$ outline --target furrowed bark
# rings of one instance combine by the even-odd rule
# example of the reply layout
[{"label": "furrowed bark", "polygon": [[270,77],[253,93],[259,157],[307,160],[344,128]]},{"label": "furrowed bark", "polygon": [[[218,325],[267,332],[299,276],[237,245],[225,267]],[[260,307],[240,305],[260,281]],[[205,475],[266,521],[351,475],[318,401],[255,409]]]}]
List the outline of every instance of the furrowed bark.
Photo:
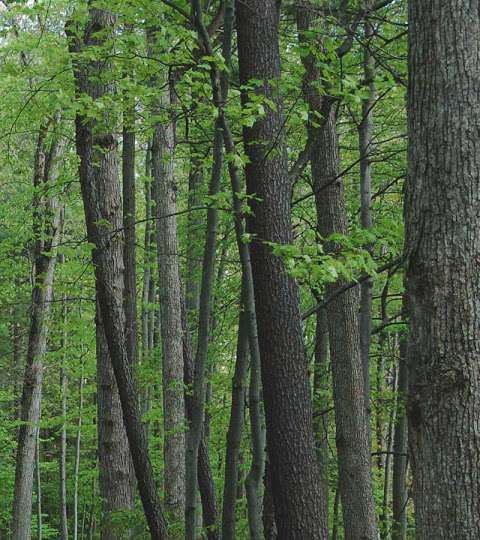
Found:
[{"label": "furrowed bark", "polygon": [[176,196],[177,188],[174,169],[175,131],[172,107],[174,90],[173,81],[169,80],[159,105],[168,110],[171,117],[164,122],[155,124],[152,145],[152,161],[153,193],[155,202],[157,254],[159,279],[160,325],[162,340],[162,362],[163,384],[164,416],[165,505],[175,522],[183,522],[185,507],[185,409],[183,385],[184,376],[181,310],[181,288],[179,271],[176,211]]},{"label": "furrowed bark", "polygon": [[478,136],[480,113],[478,36],[480,32],[480,13],[478,3],[464,0],[422,2],[411,0],[409,4],[409,141],[408,172],[405,207],[406,241],[406,283],[409,302],[410,336],[407,358],[409,383],[408,402],[409,439],[412,468],[417,540],[436,539],[472,540],[480,537],[480,454],[479,431],[480,405],[480,361],[479,320],[480,276],[478,271],[480,247],[480,221],[478,217],[480,198],[480,140]]},{"label": "furrowed bark", "polygon": [[[167,536],[167,526],[156,490],[144,428],[141,421],[137,392],[126,347],[125,330],[125,316],[123,302],[124,279],[122,234],[122,218],[116,150],[116,140],[108,116],[99,121],[78,114],[76,118],[76,142],[80,163],[79,174],[85,213],[88,239],[94,246],[92,257],[95,270],[97,296],[110,357],[118,388],[125,426],[141,498],[151,535],[153,540],[164,540]],[[110,65],[104,58],[90,61],[74,56],[74,70],[77,98],[87,96],[94,100],[113,93],[114,86],[108,73]],[[114,29],[115,18],[110,11],[91,7],[82,43],[78,43],[78,38],[67,25],[71,53],[77,53],[84,47],[104,45]]]},{"label": "furrowed bark", "polygon": [[[123,421],[121,404],[109,353],[99,307],[97,302],[96,327],[97,385],[97,422],[99,465],[99,484],[102,507],[101,534],[101,540],[117,540],[120,532],[113,525],[115,513],[135,509],[135,479],[127,437]],[[129,538],[131,531],[124,531],[122,538]]]},{"label": "furrowed bark", "polygon": [[[364,389],[364,373],[360,351],[360,342],[358,318],[358,289],[352,288],[335,298],[326,306],[328,321],[336,426],[336,437],[339,472],[339,487],[341,495],[346,540],[377,540],[378,536],[371,473],[370,441]],[[336,127],[336,117],[331,98],[322,95],[315,85],[321,78],[321,69],[311,54],[302,58],[305,71],[303,83],[303,93],[313,119],[321,115],[323,122],[317,128],[312,121],[307,124],[307,132],[312,144],[311,167],[316,203],[318,230],[320,237],[325,238],[334,233],[348,234],[347,216],[343,184],[339,174],[339,148]],[[311,9],[297,9],[297,22],[301,39],[305,39],[305,32],[309,30],[314,18]],[[346,283],[340,281],[326,286],[326,298]],[[323,506],[323,519],[326,519],[326,508]]]},{"label": "furrowed bark", "polygon": [[[319,475],[315,451],[309,381],[301,325],[298,288],[294,280],[288,276],[282,260],[272,254],[272,248],[268,243],[288,244],[292,242],[290,197],[291,185],[282,131],[284,122],[281,101],[276,92],[280,71],[280,58],[278,44],[279,3],[274,1],[243,0],[236,2],[240,77],[241,84],[246,85],[253,79],[262,81],[256,92],[276,103],[276,111],[265,105],[265,116],[256,120],[253,126],[244,128],[244,146],[250,161],[246,167],[247,193],[256,197],[249,201],[253,213],[249,230],[253,235],[251,246],[251,266],[255,295],[267,431],[267,447],[270,461],[276,522],[279,538],[323,540],[327,536],[320,510],[321,496]],[[242,98],[244,106],[248,105],[248,97],[244,92]],[[273,140],[275,148],[270,148]]]}]

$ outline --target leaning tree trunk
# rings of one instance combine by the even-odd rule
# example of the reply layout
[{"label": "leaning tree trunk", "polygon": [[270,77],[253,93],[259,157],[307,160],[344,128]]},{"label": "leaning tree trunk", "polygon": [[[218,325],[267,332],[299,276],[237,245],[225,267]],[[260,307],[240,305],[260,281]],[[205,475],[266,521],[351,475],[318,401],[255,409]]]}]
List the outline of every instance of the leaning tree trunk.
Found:
[{"label": "leaning tree trunk", "polygon": [[[126,346],[125,317],[123,301],[124,282],[122,220],[120,188],[113,121],[106,112],[101,122],[78,114],[76,118],[76,144],[80,162],[79,174],[89,242],[94,246],[92,257],[95,270],[96,289],[106,340],[119,393],[124,422],[140,494],[152,538],[158,540],[167,539],[167,526],[158,497],[148,451],[148,446],[139,408],[138,397]],[[110,63],[104,58],[91,60],[75,57],[74,73],[78,98],[88,97],[95,101],[115,93]],[[115,19],[111,11],[90,7],[83,40],[79,40],[79,30],[73,28],[74,22],[70,22],[66,29],[69,36],[69,45],[72,53],[78,53],[84,47],[100,46],[109,49],[109,39],[114,31]]]},{"label": "leaning tree trunk", "polygon": [[[364,396],[364,374],[361,355],[358,316],[359,303],[357,288],[351,288],[327,304],[327,313],[332,371],[339,473],[339,485],[342,501],[345,535],[346,540],[374,540],[378,538],[371,472],[370,442],[367,413]],[[339,176],[339,151],[335,112],[328,100],[319,91],[317,85],[321,78],[321,71],[312,54],[301,58],[305,68],[303,92],[313,120],[319,116],[324,118],[321,127],[309,121],[308,134],[312,149],[310,161],[316,201],[318,231],[321,237],[325,238],[334,233],[347,234],[347,216],[343,184]],[[313,16],[309,9],[297,9],[297,22],[302,40],[307,38]],[[340,281],[326,287],[327,297],[344,284]]]},{"label": "leaning tree trunk", "polygon": [[471,540],[480,538],[480,386],[480,274],[478,270],[480,259],[480,141],[479,136],[480,112],[478,36],[480,32],[480,13],[478,1],[454,0],[448,2],[411,0],[409,4],[409,143],[409,167],[405,207],[406,239],[406,276],[411,331],[407,358],[409,378],[408,405],[409,441],[413,475],[413,488],[418,540],[435,539]]},{"label": "leaning tree trunk", "polygon": [[[246,172],[248,194],[256,196],[251,201],[253,213],[250,232],[253,236],[251,255],[255,292],[267,431],[267,447],[270,461],[276,521],[280,538],[322,540],[327,536],[321,513],[321,497],[320,480],[315,451],[308,367],[302,335],[298,288],[294,280],[288,276],[282,259],[273,254],[270,242],[285,245],[292,243],[290,196],[291,185],[283,136],[284,119],[277,86],[280,73],[280,59],[278,43],[279,3],[274,0],[237,0],[238,44],[241,85],[246,85],[253,79],[263,82],[256,89],[260,95],[276,102],[275,110],[265,105],[265,116],[257,119],[253,126],[244,129],[244,146],[249,159]],[[248,107],[248,95],[243,93],[243,104]]]},{"label": "leaning tree trunk", "polygon": [[63,216],[63,209],[55,197],[47,194],[47,185],[54,169],[59,147],[55,135],[49,151],[45,150],[46,127],[42,127],[39,133],[34,166],[34,230],[35,241],[34,254],[34,281],[32,293],[30,328],[23,390],[21,404],[21,424],[19,432],[16,463],[12,527],[12,540],[31,540],[31,530],[32,498],[37,438],[39,426],[43,376],[43,359],[46,352],[49,319],[53,292],[53,284],[56,261],[56,251],[60,236]]},{"label": "leaning tree trunk", "polygon": [[97,304],[96,327],[97,385],[97,419],[99,466],[99,484],[102,507],[101,540],[117,540],[119,531],[111,524],[115,513],[135,509],[135,491],[134,476],[128,443],[122,416],[122,412],[118,389],[116,384],[98,304]]}]

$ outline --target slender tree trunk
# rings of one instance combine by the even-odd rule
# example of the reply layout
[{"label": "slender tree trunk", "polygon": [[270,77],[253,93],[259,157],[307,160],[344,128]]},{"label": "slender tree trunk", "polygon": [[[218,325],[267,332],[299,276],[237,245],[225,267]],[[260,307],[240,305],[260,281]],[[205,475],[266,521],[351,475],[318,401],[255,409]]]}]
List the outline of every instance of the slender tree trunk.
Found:
[{"label": "slender tree trunk", "polygon": [[[138,403],[138,398],[127,351],[125,335],[125,316],[123,302],[124,279],[122,235],[118,232],[122,229],[120,190],[116,153],[116,141],[110,119],[106,116],[101,124],[77,114],[76,123],[76,141],[80,164],[79,173],[89,241],[95,246],[92,255],[95,271],[97,295],[108,348],[119,392],[125,426],[141,498],[151,535],[153,540],[164,540],[167,536],[167,526],[157,494],[151,465],[148,453],[148,447]],[[81,97],[85,94],[95,100],[114,93],[109,63],[105,58],[81,61],[77,57],[74,69],[77,97]],[[67,26],[71,52],[79,51],[83,46],[108,45],[107,38],[114,30],[115,18],[110,11],[90,7],[83,42],[79,43],[78,32],[73,31],[72,22]]]},{"label": "slender tree trunk", "polygon": [[[364,373],[360,351],[360,342],[358,316],[358,289],[352,288],[336,298],[327,306],[336,426],[336,436],[341,496],[346,540],[377,540],[378,536],[371,473],[370,441],[364,389]],[[339,176],[339,151],[335,112],[315,85],[321,80],[321,71],[312,54],[302,58],[305,69],[303,84],[303,93],[313,119],[319,114],[325,119],[319,128],[309,121],[308,136],[311,142],[311,166],[316,202],[318,230],[321,237],[325,238],[334,233],[347,234],[347,217],[343,184]],[[300,8],[297,12],[297,24],[302,37],[308,32],[313,16],[311,10]],[[339,281],[326,287],[327,296],[344,284]]]},{"label": "slender tree trunk", "polygon": [[40,454],[40,429],[37,429],[36,442],[36,455],[35,459],[36,463],[35,465],[36,469],[36,485],[37,507],[37,540],[42,540],[43,534],[42,504],[41,474],[40,465],[41,465]]},{"label": "slender tree trunk", "polygon": [[327,312],[324,308],[317,313],[315,344],[314,388],[314,425],[316,438],[317,456],[319,463],[321,478],[322,500],[328,516],[329,484],[328,478],[329,462],[328,429],[328,417],[329,397],[328,399],[329,386],[328,382],[329,376],[328,349],[329,349]]},{"label": "slender tree trunk", "polygon": [[[175,134],[173,117],[164,123],[155,125],[152,147],[152,174],[154,181],[154,194],[156,214],[156,230],[159,284],[162,349],[164,417],[165,504],[167,510],[177,522],[183,520],[185,505],[185,412],[183,384],[184,377],[181,310],[181,288],[179,271],[176,211],[176,195],[177,189],[174,173]],[[170,87],[163,93],[162,108],[168,110],[172,106],[173,82],[170,80]]]},{"label": "slender tree trunk", "polygon": [[[112,524],[114,513],[124,511],[133,510],[135,506],[135,486],[132,463],[125,428],[123,422],[121,404],[109,353],[98,304],[97,304],[96,327],[97,383],[97,420],[99,463],[99,484],[102,507],[101,534],[101,540],[117,540],[120,531],[116,530]],[[121,538],[128,538],[129,532],[125,533]]]},{"label": "slender tree trunk", "polygon": [[[60,503],[59,507],[60,513],[60,528],[61,540],[68,540],[68,526],[67,503],[67,406],[67,384],[68,384],[66,372],[67,346],[67,329],[66,331],[67,319],[66,294],[64,294],[63,298],[62,313],[63,317],[62,343],[62,364],[60,370],[60,383],[62,422],[60,437],[59,473],[60,487]],[[64,257],[62,254],[60,263],[64,263]]]},{"label": "slender tree trunk", "polygon": [[[213,281],[218,219],[218,210],[210,206],[207,215],[207,229],[203,260],[197,347],[195,362],[193,382],[193,402],[191,412],[190,428],[187,439],[187,472],[186,495],[186,540],[195,540],[195,518],[197,479],[198,474],[197,469],[198,452],[202,437],[204,419],[205,397],[205,372],[207,360],[212,299]],[[222,155],[222,134],[217,121],[215,128],[214,153],[214,161],[209,189],[209,196],[218,193],[220,184],[223,160]]]},{"label": "slender tree trunk", "polygon": [[[198,211],[191,211],[201,205],[202,199],[204,181],[204,177],[201,159],[196,154],[197,150],[192,142],[190,148],[189,190],[188,191],[188,207],[189,211],[187,229],[187,252],[186,303],[187,311],[189,318],[189,327],[193,328],[198,315],[200,292],[201,267],[202,257],[201,242],[203,227],[202,213]],[[192,96],[193,100],[198,96]]]},{"label": "slender tree trunk", "polygon": [[240,459],[240,450],[245,418],[245,403],[249,353],[248,322],[246,318],[246,313],[243,307],[243,293],[242,295],[240,310],[235,369],[232,381],[232,398],[229,427],[227,434],[223,499],[222,526],[222,540],[234,540],[236,523],[236,503],[238,496],[238,484]]},{"label": "slender tree trunk", "polygon": [[394,437],[393,452],[394,450],[393,463],[392,498],[393,515],[392,536],[392,540],[406,540],[407,518],[407,505],[408,497],[406,481],[407,479],[407,451],[408,447],[407,434],[406,399],[408,388],[408,374],[406,360],[406,350],[407,346],[406,337],[402,335],[400,339],[400,353],[397,398],[397,410]]},{"label": "slender tree trunk", "polygon": [[74,480],[73,495],[73,540],[78,540],[78,492],[80,468],[81,448],[81,434],[82,428],[83,406],[84,397],[83,395],[84,379],[83,358],[82,360],[82,365],[79,383],[79,397],[78,414],[77,433],[75,447],[75,456],[73,480]]},{"label": "slender tree trunk", "polygon": [[[378,536],[371,475],[370,441],[367,415],[364,405],[363,372],[360,351],[358,316],[358,290],[350,289],[328,304],[327,309],[328,316],[336,427],[336,438],[339,464],[340,488],[346,540],[376,540]],[[316,195],[317,215],[320,235],[325,238],[334,233],[346,234],[347,230],[345,202],[342,181],[337,182],[319,192],[322,187],[329,184],[333,178],[338,177],[338,145],[335,116],[332,112],[327,122],[316,135],[315,148],[313,153],[312,168]],[[326,287],[327,296],[342,286],[342,281]]]},{"label": "slender tree trunk", "polygon": [[[364,39],[366,43],[364,50],[364,82],[368,89],[368,97],[362,102],[362,117],[359,127],[360,173],[361,226],[368,231],[372,226],[372,214],[371,210],[372,194],[372,168],[371,159],[374,130],[373,109],[376,97],[375,78],[375,61],[369,50],[373,34],[373,27],[371,21],[367,19],[364,24]],[[360,331],[360,343],[364,380],[364,387],[367,416],[369,424],[371,411],[370,398],[370,346],[371,340],[373,283],[371,279],[367,279],[360,285],[360,313],[359,317]],[[371,0],[366,0],[367,5],[371,5]]]},{"label": "slender tree trunk", "polygon": [[[218,531],[217,508],[215,489],[204,432],[202,436],[200,443],[198,453],[197,474],[197,478],[201,499],[204,525],[207,530],[207,536],[208,540],[218,540],[220,536]],[[186,307],[184,307],[182,313],[183,339],[184,369],[184,384],[187,391],[185,397],[187,419],[191,421],[194,403],[192,396],[189,390],[193,387],[194,373],[194,359],[192,350],[190,333],[188,328]]]},{"label": "slender tree trunk", "polygon": [[[281,258],[275,256],[267,242],[289,245],[292,241],[290,206],[291,187],[282,132],[284,123],[281,101],[276,92],[280,71],[280,58],[278,44],[279,3],[273,0],[240,0],[236,2],[240,75],[241,84],[246,85],[253,79],[262,81],[256,92],[277,103],[275,109],[265,106],[265,116],[257,119],[253,126],[244,128],[244,143],[249,162],[246,168],[247,188],[249,196],[255,194],[255,200],[250,201],[253,213],[250,231],[254,235],[251,247],[251,255],[256,305],[267,430],[267,445],[270,461],[276,521],[280,538],[317,540],[327,538],[326,524],[321,508],[320,479],[315,451],[308,369],[301,328],[298,286],[287,273]],[[248,106],[248,96],[243,93],[243,104]],[[274,152],[270,147],[275,140]]]},{"label": "slender tree trunk", "polygon": [[[258,354],[252,354],[250,365],[249,404],[249,408],[252,454],[252,461],[250,469],[245,482],[248,508],[248,518],[251,540],[263,540],[262,501],[263,495],[262,491],[265,468],[265,431],[262,411],[261,390],[261,372],[260,359]],[[253,347],[259,347],[257,342]]]},{"label": "slender tree trunk", "polygon": [[123,118],[122,174],[123,178],[123,217],[124,239],[124,250],[123,254],[125,271],[124,303],[126,324],[126,344],[128,356],[133,365],[137,359],[137,313],[136,300],[137,296],[136,277],[136,212],[135,171],[135,146],[136,142],[135,127],[135,115],[134,100],[127,95],[124,99],[125,107]]},{"label": "slender tree trunk", "polygon": [[480,321],[479,317],[480,277],[478,270],[480,247],[480,223],[478,216],[480,185],[480,140],[478,136],[480,113],[478,36],[480,32],[480,12],[478,3],[464,0],[426,2],[411,0],[409,4],[409,168],[405,207],[406,237],[406,279],[411,330],[408,351],[409,398],[408,402],[409,441],[412,466],[417,540],[436,539],[474,540],[480,537],[480,455],[479,432],[480,402]]},{"label": "slender tree trunk", "polygon": [[34,201],[34,233],[35,237],[34,258],[34,280],[32,294],[30,328],[28,347],[21,406],[21,417],[22,423],[19,431],[16,464],[12,527],[12,540],[31,540],[32,499],[36,441],[40,415],[43,374],[43,358],[46,352],[49,319],[53,292],[53,282],[56,263],[56,250],[60,236],[63,213],[62,207],[54,197],[45,195],[44,191],[53,174],[59,146],[54,138],[48,154],[45,150],[45,138],[48,130],[42,126],[39,134],[34,166],[34,186],[36,190]]}]

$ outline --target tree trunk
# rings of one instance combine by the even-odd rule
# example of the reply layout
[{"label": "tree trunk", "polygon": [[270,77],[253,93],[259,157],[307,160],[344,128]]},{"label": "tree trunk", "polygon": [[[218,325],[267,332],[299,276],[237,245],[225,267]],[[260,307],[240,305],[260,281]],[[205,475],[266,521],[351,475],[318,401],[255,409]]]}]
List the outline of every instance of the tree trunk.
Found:
[{"label": "tree trunk", "polygon": [[228,426],[225,462],[225,469],[223,499],[222,528],[222,540],[234,540],[236,523],[236,503],[238,496],[238,486],[240,449],[245,417],[245,402],[249,354],[248,323],[243,306],[244,293],[242,294],[240,310],[235,369],[232,381],[232,398],[229,427]]},{"label": "tree trunk", "polygon": [[83,358],[82,360],[82,364],[79,383],[79,396],[78,413],[77,432],[75,446],[75,455],[73,479],[74,483],[73,492],[73,540],[78,540],[78,500],[80,464],[81,452],[81,434],[82,428],[83,406],[84,397],[83,396],[84,379]]},{"label": "tree trunk", "polygon": [[[152,175],[154,182],[153,189],[156,213],[156,229],[160,306],[160,324],[162,340],[162,358],[164,414],[164,461],[165,503],[166,509],[176,522],[182,522],[184,517],[185,503],[185,412],[183,384],[184,377],[181,310],[181,288],[179,271],[176,208],[176,199],[177,187],[174,175],[174,163],[175,141],[173,117],[161,124],[155,124],[152,147]],[[172,105],[173,84],[170,80],[171,89],[167,86],[161,104],[163,110],[167,109],[172,116],[173,112],[169,110]]]},{"label": "tree trunk", "polygon": [[[359,128],[360,178],[361,226],[368,231],[372,226],[372,214],[371,210],[372,196],[372,169],[371,158],[374,132],[373,112],[376,96],[375,79],[375,62],[370,50],[373,33],[373,27],[371,21],[367,19],[364,24],[364,38],[366,45],[364,49],[364,81],[368,91],[368,97],[362,101],[362,116]],[[372,323],[372,307],[373,283],[371,279],[365,279],[360,286],[360,313],[359,317],[360,331],[360,342],[364,381],[365,400],[370,434],[370,416],[371,412],[370,397],[370,350]],[[367,0],[365,4],[370,5],[372,0]]]},{"label": "tree trunk", "polygon": [[[337,297],[327,305],[330,350],[332,371],[339,473],[339,487],[341,496],[346,540],[378,540],[371,474],[370,441],[364,389],[364,373],[360,351],[360,342],[358,316],[358,289],[352,288]],[[339,151],[335,112],[315,85],[321,80],[321,71],[312,54],[302,58],[305,69],[303,92],[313,120],[319,115],[325,119],[318,128],[310,121],[308,125],[308,134],[311,144],[311,166],[316,202],[318,230],[321,237],[325,238],[334,233],[347,234],[347,216],[343,184],[339,176]],[[313,15],[309,9],[298,9],[297,14],[297,24],[302,36],[309,30]],[[330,295],[345,284],[341,280],[326,286],[326,295]]]},{"label": "tree trunk", "polygon": [[124,302],[126,325],[126,344],[128,356],[133,365],[137,359],[137,313],[136,300],[137,296],[136,275],[136,204],[135,181],[135,143],[136,139],[135,130],[135,116],[134,100],[128,96],[124,96],[125,107],[123,118],[122,172],[123,180],[123,199],[124,259],[125,275]]},{"label": "tree trunk", "polygon": [[406,508],[408,500],[408,496],[406,483],[407,477],[407,452],[408,446],[407,433],[406,399],[408,388],[408,374],[406,362],[406,336],[401,336],[400,347],[400,353],[397,395],[397,410],[394,437],[393,452],[394,450],[393,463],[392,498],[393,515],[392,536],[392,540],[406,540],[407,516],[407,512]]},{"label": "tree trunk", "polygon": [[[371,477],[370,439],[364,402],[363,375],[360,347],[358,317],[358,289],[352,288],[337,297],[327,306],[336,426],[336,439],[339,464],[340,487],[346,540],[375,540],[378,538]],[[345,201],[342,182],[339,180],[320,192],[321,187],[327,185],[338,175],[338,145],[335,116],[332,112],[327,122],[315,135],[315,144],[312,156],[312,172],[316,194],[317,217],[320,235],[325,238],[334,233],[346,234],[347,230]],[[345,283],[339,281],[326,287],[327,297]]]},{"label": "tree trunk", "polygon": [[[264,540],[262,514],[263,480],[265,469],[265,433],[263,416],[262,411],[261,388],[261,372],[260,359],[258,354],[251,354],[250,371],[249,396],[248,396],[250,424],[250,431],[252,451],[252,460],[250,469],[245,482],[247,499],[249,530],[251,540]],[[258,347],[258,344],[254,344],[253,347]]]},{"label": "tree trunk", "polygon": [[[97,295],[108,348],[119,393],[123,416],[141,498],[151,535],[153,540],[164,540],[167,536],[167,528],[156,490],[144,428],[142,424],[137,395],[126,346],[125,331],[125,316],[123,302],[124,279],[122,235],[122,217],[116,151],[116,140],[107,111],[101,123],[78,114],[76,120],[76,142],[80,163],[79,173],[89,242],[94,245],[92,256],[95,272]],[[77,56],[74,68],[77,98],[86,95],[95,100],[114,93],[109,61],[104,58],[80,61]],[[115,18],[110,11],[90,7],[82,44],[78,42],[78,33],[71,28],[72,22],[67,27],[72,52],[78,52],[84,46],[105,45],[114,28]]]},{"label": "tree trunk", "polygon": [[[67,348],[67,316],[66,293],[64,293],[62,301],[62,321],[63,325],[61,345],[62,349],[62,362],[60,370],[60,388],[61,400],[62,422],[60,436],[59,468],[60,500],[59,508],[60,512],[60,535],[61,540],[68,540],[68,525],[67,502],[67,407],[68,403],[67,390],[68,382],[66,372]],[[60,257],[60,261],[63,265],[65,261],[63,253]]]},{"label": "tree trunk", "polygon": [[[201,439],[198,452],[197,465],[197,478],[202,504],[204,526],[207,530],[207,536],[208,540],[218,540],[219,536],[217,520],[217,507],[215,489],[209,458],[207,446],[205,440],[205,435],[203,432]],[[194,376],[194,361],[191,343],[190,333],[188,328],[186,308],[185,305],[182,310],[183,342],[184,368],[184,385],[187,390],[185,397],[187,419],[191,421],[194,403],[192,396],[189,390],[192,388]]]},{"label": "tree trunk", "polygon": [[19,431],[16,463],[12,528],[12,540],[31,540],[31,525],[33,482],[35,463],[35,450],[39,426],[43,375],[43,358],[46,352],[49,319],[53,292],[53,282],[56,263],[56,250],[60,237],[63,214],[63,209],[54,196],[46,196],[45,191],[53,173],[59,148],[55,136],[47,156],[45,149],[46,128],[42,127],[39,133],[34,166],[34,186],[36,190],[34,201],[34,233],[35,239],[34,256],[34,281],[32,293],[30,329],[21,406],[21,425]]},{"label": "tree trunk", "polygon": [[478,36],[480,32],[480,14],[478,2],[455,0],[448,2],[411,0],[409,4],[409,168],[405,207],[406,237],[406,279],[411,331],[408,352],[409,387],[408,410],[410,455],[412,461],[414,498],[417,528],[416,540],[437,539],[473,540],[480,537],[480,451],[479,436],[480,394],[479,388],[480,366],[479,318],[480,276],[478,270],[480,247],[480,222],[478,218],[480,178],[480,140],[478,136],[480,113]]},{"label": "tree trunk", "polygon": [[[320,478],[316,461],[307,359],[305,353],[301,327],[298,286],[287,273],[283,261],[272,253],[272,247],[265,243],[291,244],[292,240],[290,206],[291,188],[282,133],[284,123],[281,101],[275,93],[280,73],[280,58],[278,44],[279,3],[273,0],[236,1],[240,76],[241,85],[247,85],[251,79],[263,81],[256,92],[277,103],[276,111],[265,105],[265,116],[257,119],[254,125],[244,129],[244,146],[249,159],[246,172],[248,194],[257,196],[250,201],[253,212],[250,231],[254,236],[251,246],[251,255],[256,305],[267,430],[267,446],[270,460],[276,521],[280,538],[322,540],[328,536],[321,513]],[[243,104],[248,106],[248,96],[243,93]],[[275,150],[269,149],[275,140]]]},{"label": "tree trunk", "polygon": [[315,342],[314,388],[314,425],[316,438],[317,454],[321,476],[322,502],[325,506],[325,512],[328,516],[329,484],[328,478],[329,464],[328,427],[329,416],[327,411],[329,406],[329,399],[328,395],[329,389],[329,357],[328,322],[326,309],[321,309],[317,314]]},{"label": "tree trunk", "polygon": [[[99,485],[102,507],[101,540],[117,540],[120,531],[116,530],[112,522],[116,512],[126,511],[135,509],[135,490],[134,473],[125,428],[123,422],[121,404],[109,353],[99,307],[97,303],[96,328],[97,384],[97,420],[99,471]],[[127,531],[121,538],[128,538],[129,532]]]},{"label": "tree trunk", "polygon": [[36,448],[35,452],[36,456],[35,455],[36,480],[37,514],[37,540],[42,540],[43,534],[43,527],[42,504],[41,474],[40,465],[41,465],[40,454],[40,429],[38,429],[37,432]]}]

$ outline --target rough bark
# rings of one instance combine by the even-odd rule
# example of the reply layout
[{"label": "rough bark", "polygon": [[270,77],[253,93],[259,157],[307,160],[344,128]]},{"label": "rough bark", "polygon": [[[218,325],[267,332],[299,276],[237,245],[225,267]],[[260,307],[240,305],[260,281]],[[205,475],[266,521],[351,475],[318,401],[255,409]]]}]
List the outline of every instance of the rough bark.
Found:
[{"label": "rough bark", "polygon": [[129,537],[129,530],[123,535],[113,526],[115,513],[135,509],[135,492],[134,473],[125,428],[123,422],[121,404],[107,345],[99,308],[97,303],[96,330],[97,385],[97,423],[99,467],[99,488],[102,507],[101,540],[115,540]]},{"label": "rough bark", "polygon": [[63,211],[57,199],[46,192],[47,185],[54,171],[57,154],[59,148],[57,142],[53,141],[49,151],[45,150],[46,127],[42,127],[39,133],[34,166],[34,186],[36,190],[34,198],[34,229],[35,243],[33,256],[34,260],[34,280],[32,292],[30,328],[20,416],[22,423],[19,430],[16,463],[12,525],[12,540],[31,540],[31,525],[33,480],[35,464],[35,452],[40,415],[43,374],[43,358],[46,352],[49,319],[53,292],[53,284],[56,261],[56,249],[60,236]]},{"label": "rough bark", "polygon": [[[176,522],[183,521],[185,506],[185,412],[183,384],[184,377],[181,310],[181,288],[179,271],[176,208],[176,196],[177,190],[174,167],[175,136],[173,116],[164,122],[155,125],[152,146],[152,162],[153,192],[155,201],[157,254],[159,279],[160,323],[162,346],[163,399],[164,409],[164,463],[165,506]],[[161,101],[162,109],[173,115],[171,109],[174,89],[171,81],[172,88],[165,91]]]},{"label": "rough bark", "polygon": [[409,4],[409,165],[405,207],[406,239],[406,277],[411,331],[408,349],[408,412],[410,453],[412,466],[417,540],[436,539],[472,540],[480,537],[480,424],[480,343],[478,339],[480,328],[479,310],[480,276],[478,271],[480,247],[479,195],[480,191],[480,140],[478,136],[480,113],[478,36],[480,32],[480,13],[478,3],[462,0],[425,2],[413,0]]},{"label": "rough bark", "polygon": [[[167,539],[167,528],[156,490],[144,428],[141,421],[137,393],[126,347],[123,296],[124,285],[123,250],[121,200],[116,151],[116,141],[108,114],[99,122],[79,114],[76,118],[76,142],[80,163],[79,173],[89,242],[94,245],[92,256],[95,271],[96,289],[106,340],[119,393],[124,421],[140,494],[152,538],[158,540]],[[104,58],[89,61],[76,58],[74,69],[77,97],[88,96],[94,100],[114,93],[114,86],[109,75],[109,62]],[[115,18],[110,11],[90,7],[82,44],[71,27],[67,26],[70,50],[77,53],[84,46],[106,45],[108,34],[114,30]]]},{"label": "rough bark", "polygon": [[314,425],[316,438],[317,456],[319,464],[321,478],[322,500],[325,507],[325,512],[328,513],[329,488],[328,474],[329,466],[328,426],[329,416],[327,411],[329,406],[329,354],[328,321],[326,309],[321,309],[317,314],[315,341],[314,388]]},{"label": "rough bark", "polygon": [[[251,200],[253,215],[249,229],[254,236],[251,246],[251,257],[254,283],[267,431],[267,446],[270,460],[276,521],[280,538],[299,539],[323,539],[327,537],[320,511],[320,480],[315,453],[308,369],[301,329],[298,288],[294,280],[288,276],[282,260],[274,255],[267,242],[286,244],[292,243],[290,206],[291,186],[283,137],[283,122],[282,105],[275,89],[280,75],[280,58],[278,44],[279,3],[274,1],[244,0],[236,2],[240,75],[241,84],[246,86],[252,78],[263,81],[256,91],[277,103],[276,111],[265,105],[265,116],[258,119],[253,126],[244,129],[244,143],[249,162],[246,168],[247,192],[260,200]],[[243,93],[243,104],[247,106],[248,96]],[[270,148],[273,140],[276,148]]]},{"label": "rough bark", "polygon": [[[360,351],[358,312],[359,306],[358,289],[350,288],[327,304],[327,310],[332,371],[339,473],[339,487],[341,495],[346,540],[376,540],[378,536],[371,475],[370,441],[364,389],[364,373]],[[303,85],[304,98],[308,105],[313,119],[322,114],[323,122],[318,128],[310,121],[307,127],[312,149],[310,160],[316,203],[318,230],[321,237],[326,238],[333,233],[348,234],[347,217],[343,184],[339,176],[339,151],[335,111],[332,107],[324,107],[328,103],[315,85],[321,78],[321,71],[312,54],[302,58],[305,70]],[[312,11],[300,8],[297,12],[297,24],[301,34],[309,29],[312,19]],[[346,283],[340,280],[336,283],[326,286],[327,297]],[[323,512],[324,520],[326,508]]]}]

